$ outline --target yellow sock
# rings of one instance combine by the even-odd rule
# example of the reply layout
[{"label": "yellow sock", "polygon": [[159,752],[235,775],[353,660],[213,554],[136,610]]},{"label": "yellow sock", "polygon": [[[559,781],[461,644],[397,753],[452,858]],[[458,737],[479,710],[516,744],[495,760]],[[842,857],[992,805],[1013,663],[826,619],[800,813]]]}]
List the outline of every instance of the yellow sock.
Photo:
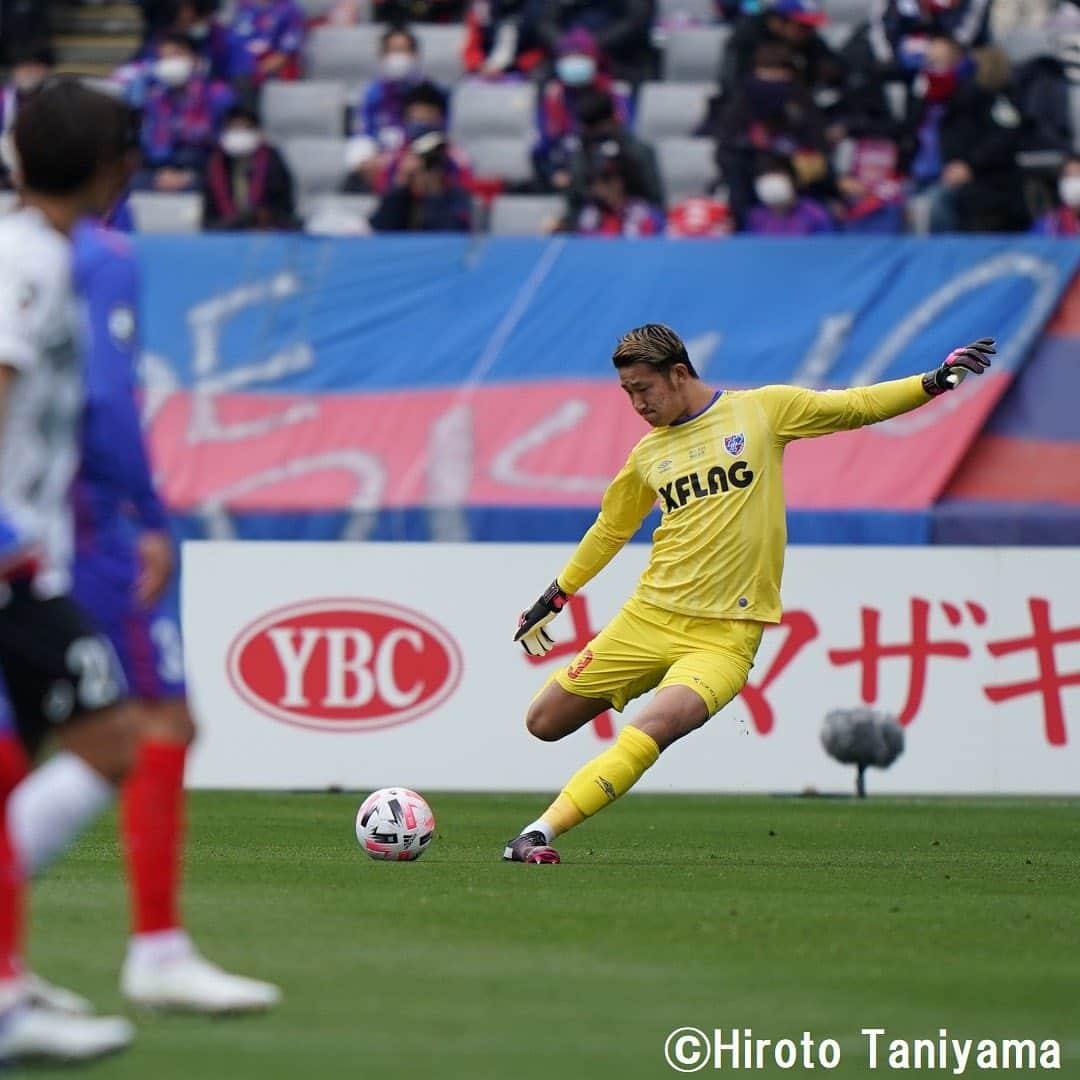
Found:
[{"label": "yellow sock", "polygon": [[575,773],[560,794],[540,819],[553,829],[553,835],[564,833],[605,807],[629,790],[658,758],[660,752],[656,742],[648,735],[630,725],[621,729],[615,745],[593,759]]}]

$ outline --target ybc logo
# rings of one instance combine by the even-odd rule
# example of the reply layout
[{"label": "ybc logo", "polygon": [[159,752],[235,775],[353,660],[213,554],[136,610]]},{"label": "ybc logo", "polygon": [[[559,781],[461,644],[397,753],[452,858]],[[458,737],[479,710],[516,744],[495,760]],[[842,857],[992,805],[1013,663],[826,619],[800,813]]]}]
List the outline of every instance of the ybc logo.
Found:
[{"label": "ybc logo", "polygon": [[249,705],[271,718],[302,727],[335,732],[356,732],[390,727],[409,722],[442,704],[455,690],[462,674],[462,659],[456,644],[444,629],[420,614],[384,602],[359,599],[322,599],[291,605],[268,613],[241,631],[227,653],[227,672],[234,689]]}]

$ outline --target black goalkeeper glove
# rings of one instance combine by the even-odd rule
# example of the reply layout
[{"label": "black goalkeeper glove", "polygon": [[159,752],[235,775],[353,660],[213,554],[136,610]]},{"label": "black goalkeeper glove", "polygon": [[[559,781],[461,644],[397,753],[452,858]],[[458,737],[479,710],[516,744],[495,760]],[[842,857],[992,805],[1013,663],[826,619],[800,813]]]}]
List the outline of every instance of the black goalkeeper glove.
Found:
[{"label": "black goalkeeper glove", "polygon": [[991,338],[983,338],[967,346],[954,350],[946,359],[938,369],[924,374],[922,384],[926,393],[931,396],[937,396],[949,390],[955,389],[969,373],[980,374],[991,365],[990,356],[996,353],[995,340]]},{"label": "black goalkeeper glove", "polygon": [[553,648],[554,643],[544,628],[563,608],[569,600],[568,596],[555,580],[529,610],[521,614],[514,640],[521,643],[525,651],[531,656],[544,656]]}]

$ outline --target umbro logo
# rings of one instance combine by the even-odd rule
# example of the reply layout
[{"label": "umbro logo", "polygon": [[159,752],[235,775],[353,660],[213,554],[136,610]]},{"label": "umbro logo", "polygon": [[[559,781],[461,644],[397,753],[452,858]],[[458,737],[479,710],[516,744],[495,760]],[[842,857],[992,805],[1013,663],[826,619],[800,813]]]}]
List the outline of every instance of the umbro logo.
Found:
[{"label": "umbro logo", "polygon": [[603,777],[596,777],[595,781],[605,794],[609,801],[614,801],[617,797],[615,789],[609,780]]}]

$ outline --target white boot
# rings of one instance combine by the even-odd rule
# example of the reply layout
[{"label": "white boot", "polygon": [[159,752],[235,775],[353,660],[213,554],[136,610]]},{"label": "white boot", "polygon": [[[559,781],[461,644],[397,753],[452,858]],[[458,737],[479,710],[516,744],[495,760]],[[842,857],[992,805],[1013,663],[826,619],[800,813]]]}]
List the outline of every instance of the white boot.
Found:
[{"label": "white boot", "polygon": [[134,1039],[134,1028],[128,1020],[118,1017],[87,1017],[58,1012],[25,1001],[0,1014],[0,1062],[31,1060],[71,1062],[88,1061],[126,1048]]},{"label": "white boot", "polygon": [[282,998],[279,988],[269,983],[231,974],[214,965],[199,954],[183,931],[166,931],[156,941],[144,942],[136,938],[130,946],[121,975],[121,991],[130,1002],[143,1008],[217,1014],[265,1011],[277,1005]]},{"label": "white boot", "polygon": [[46,1009],[53,1012],[75,1016],[92,1016],[95,1010],[89,1000],[75,992],[55,985],[33,973],[26,973],[22,980],[25,997],[28,1004]]}]

